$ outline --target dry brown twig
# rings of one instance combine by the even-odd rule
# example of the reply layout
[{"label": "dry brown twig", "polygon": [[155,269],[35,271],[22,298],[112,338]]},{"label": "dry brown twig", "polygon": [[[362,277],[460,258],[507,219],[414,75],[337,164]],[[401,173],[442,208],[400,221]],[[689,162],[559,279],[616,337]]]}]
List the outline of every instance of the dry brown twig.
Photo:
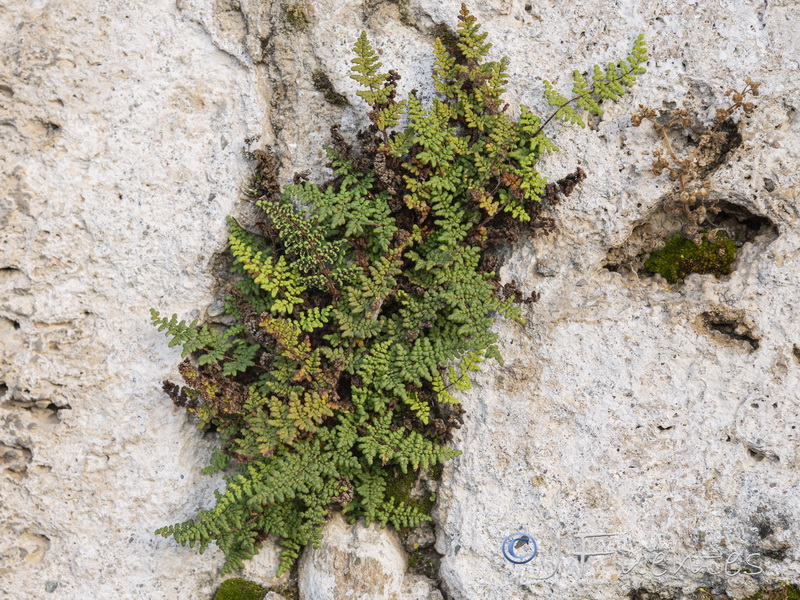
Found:
[{"label": "dry brown twig", "polygon": [[[632,115],[632,124],[637,127],[646,121],[650,122],[660,138],[663,147],[654,151],[653,171],[657,176],[666,171],[670,180],[676,182],[676,189],[673,193],[687,220],[683,233],[698,244],[703,237],[713,239],[717,232],[726,230],[714,224],[713,217],[719,210],[717,203],[709,200],[711,190],[707,181],[708,176],[723,160],[738,135],[737,126],[730,120],[738,110],[749,116],[755,108],[755,104],[747,100],[748,96],[757,97],[760,84],[747,76],[743,90],[729,89],[725,95],[731,97],[732,104],[725,108],[718,108],[711,126],[703,126],[696,117],[684,109],[673,110],[665,119],[652,108],[641,105],[638,111]],[[700,131],[696,144],[691,152],[684,154],[677,150],[671,140],[671,132],[682,132],[688,129]]]}]

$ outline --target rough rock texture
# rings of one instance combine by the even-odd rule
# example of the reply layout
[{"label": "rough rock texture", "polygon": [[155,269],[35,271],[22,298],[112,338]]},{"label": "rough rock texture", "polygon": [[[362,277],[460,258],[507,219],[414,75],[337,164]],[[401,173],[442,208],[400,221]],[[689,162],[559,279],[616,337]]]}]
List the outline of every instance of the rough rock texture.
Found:
[{"label": "rough rock texture", "polygon": [[[800,214],[798,207],[800,17],[794,0],[702,2],[588,0],[581,3],[492,0],[472,7],[490,33],[496,52],[512,59],[508,101],[545,112],[540,92],[542,76],[567,88],[569,71],[622,55],[640,31],[649,39],[654,59],[634,93],[584,130],[553,128],[560,150],[543,164],[544,173],[555,180],[582,165],[589,178],[553,213],[559,233],[515,247],[501,275],[543,295],[527,312],[528,326],[498,323],[506,367],[487,365],[475,388],[462,396],[470,418],[454,443],[465,453],[446,469],[437,512],[442,587],[450,598],[618,598],[640,588],[678,597],[701,587],[741,598],[759,585],[800,579],[800,490],[797,476],[800,415]],[[220,269],[225,215],[235,210],[250,166],[242,151],[272,143],[280,151],[285,175],[322,165],[321,147],[333,122],[351,134],[364,113],[347,74],[352,43],[362,28],[382,47],[384,64],[402,73],[401,93],[416,87],[429,98],[430,44],[437,24],[455,25],[457,0],[329,0],[286,2],[177,0],[150,3],[11,0],[0,6],[0,498],[0,598],[204,598],[219,584],[219,554],[211,548],[205,555],[153,536],[155,527],[190,517],[212,502],[211,490],[220,482],[199,474],[213,444],[159,391],[162,378],[176,376],[177,353],[147,324],[149,307],[188,317],[219,299],[213,278]],[[640,102],[660,110],[684,106],[707,117],[747,75],[763,83],[756,113],[741,124],[742,142],[711,178],[715,195],[769,221],[744,245],[730,277],[692,276],[681,287],[606,266],[613,250],[635,242],[642,228],[658,220],[670,183],[647,172],[655,140],[649,128],[631,129],[628,116]],[[499,549],[505,535],[523,529],[539,542],[540,555],[526,566],[509,565]],[[242,575],[265,585],[274,584],[277,551],[269,544]],[[314,84],[320,70],[351,106],[332,106]],[[585,552],[616,552],[579,562],[580,534],[619,533],[585,541]],[[752,555],[751,576],[732,557]],[[403,553],[394,551],[393,574],[403,568]]]},{"label": "rough rock texture", "polygon": [[441,600],[442,595],[424,578],[406,574],[406,558],[397,535],[393,532],[379,529],[375,524],[366,529],[362,524],[348,525],[341,516],[336,514],[324,529],[324,537],[318,548],[308,548],[300,560],[298,585],[300,596],[305,600]]},{"label": "rough rock texture", "polygon": [[242,153],[245,138],[261,133],[263,112],[249,72],[215,46],[207,34],[166,1],[137,8],[127,3],[63,2],[5,2],[0,9],[0,126],[3,138],[0,154],[0,381],[0,477],[0,598],[209,598],[218,582],[216,550],[203,557],[152,535],[156,527],[184,518],[210,503],[214,482],[199,473],[211,446],[160,391],[160,380],[174,373],[176,355],[147,323],[151,305],[186,315],[209,301],[213,255],[224,247],[223,223],[248,172]]}]

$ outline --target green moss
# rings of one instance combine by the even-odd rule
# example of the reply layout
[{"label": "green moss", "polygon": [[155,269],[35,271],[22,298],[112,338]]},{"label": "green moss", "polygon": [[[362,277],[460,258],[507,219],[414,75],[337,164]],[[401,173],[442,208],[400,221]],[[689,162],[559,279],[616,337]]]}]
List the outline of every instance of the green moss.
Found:
[{"label": "green moss", "polygon": [[[436,499],[434,494],[425,493],[420,497],[411,494],[416,484],[418,472],[409,469],[407,473],[403,474],[399,470],[392,474],[387,480],[386,496],[394,499],[396,504],[402,503],[413,507],[418,508],[426,514],[430,514]],[[441,469],[439,473],[441,477]]]},{"label": "green moss", "polygon": [[787,583],[773,589],[760,590],[755,594],[745,599],[746,600],[800,600],[800,589],[798,586]]},{"label": "green moss", "polygon": [[[777,587],[765,588],[761,589],[752,595],[745,598],[744,600],[800,600],[800,588],[796,585],[785,582]],[[728,596],[718,596],[705,589],[701,588],[695,592],[695,600],[729,600]]]},{"label": "green moss", "polygon": [[213,600],[262,600],[265,596],[268,590],[253,582],[238,578],[233,578],[225,581],[216,592]]},{"label": "green moss", "polygon": [[696,244],[679,233],[674,234],[667,242],[663,248],[652,253],[646,261],[644,266],[649,272],[659,274],[671,284],[682,282],[690,273],[713,274],[718,278],[731,273],[732,265],[736,255],[736,242],[722,232],[718,232],[714,241],[703,238],[700,244]]},{"label": "green moss", "polygon": [[441,557],[433,547],[418,549],[409,553],[408,558],[408,568],[411,572],[426,576],[430,579],[434,580],[438,579],[441,562]]},{"label": "green moss", "polygon": [[[394,499],[395,503],[403,502],[407,505],[422,509],[427,515],[431,511],[436,500],[436,494],[424,492],[421,495],[413,494],[420,472],[409,469],[405,474],[399,471],[394,472],[387,480],[386,496]],[[428,480],[441,481],[444,465],[440,463],[428,469],[425,473]]]},{"label": "green moss", "polygon": [[312,76],[312,81],[315,89],[323,93],[326,101],[335,106],[340,106],[349,105],[349,102],[343,94],[336,92],[336,91],[328,75],[323,70],[316,70]]},{"label": "green moss", "polygon": [[295,30],[302,31],[309,25],[310,20],[306,11],[301,5],[294,4],[288,6],[286,9],[286,20]]}]

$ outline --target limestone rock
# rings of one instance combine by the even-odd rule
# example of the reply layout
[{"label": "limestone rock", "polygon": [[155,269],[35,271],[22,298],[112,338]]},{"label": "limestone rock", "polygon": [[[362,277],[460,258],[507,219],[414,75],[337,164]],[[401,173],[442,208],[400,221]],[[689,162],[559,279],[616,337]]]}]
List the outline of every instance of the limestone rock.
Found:
[{"label": "limestone rock", "polygon": [[298,585],[301,600],[437,600],[441,598],[440,592],[423,576],[405,576],[407,559],[396,533],[387,529],[381,529],[374,525],[366,527],[359,523],[348,525],[341,516],[336,514],[323,530],[324,537],[318,548],[307,548],[300,560]]},{"label": "limestone rock", "polygon": [[[757,586],[800,580],[800,491],[797,480],[800,372],[800,117],[800,15],[793,0],[727,3],[589,0],[579,3],[490,0],[472,8],[492,37],[494,57],[510,56],[509,111],[522,103],[543,114],[542,77],[567,91],[569,72],[622,56],[637,33],[645,33],[655,56],[634,92],[583,130],[554,126],[551,134],[561,149],[540,165],[552,181],[582,166],[588,179],[551,214],[558,232],[514,247],[500,274],[542,297],[525,311],[529,324],[497,323],[506,366],[486,365],[474,389],[461,396],[469,418],[454,443],[464,454],[448,466],[438,492],[437,549],[444,555],[441,577],[451,599],[528,597],[612,600],[634,593],[688,596],[699,587],[741,598]],[[200,474],[214,442],[160,392],[162,379],[177,377],[178,354],[147,322],[150,307],[185,318],[219,300],[226,214],[248,212],[238,201],[250,167],[244,151],[271,144],[279,150],[285,179],[310,168],[312,181],[324,178],[322,146],[333,123],[352,136],[366,113],[348,76],[351,45],[363,28],[381,49],[384,65],[401,73],[400,94],[415,88],[429,101],[432,37],[455,24],[458,0],[179,1],[147,3],[10,0],[0,8],[0,567],[0,598],[204,598],[220,585],[218,550],[203,555],[153,535],[156,527],[190,518],[213,501],[212,490],[223,482]],[[693,276],[679,287],[611,265],[612,250],[647,242],[647,232],[667,225],[663,206],[672,183],[648,172],[656,142],[647,127],[631,128],[629,116],[641,102],[661,111],[684,107],[707,118],[748,75],[763,83],[755,112],[740,125],[742,140],[712,176],[715,195],[771,225],[744,243],[730,277]],[[348,530],[333,520],[329,554],[345,565],[372,564],[386,586],[362,592],[433,599],[438,593],[427,581],[404,575],[402,553],[390,534]],[[510,565],[499,547],[507,534],[525,530],[539,542],[539,556],[527,565]],[[338,577],[309,553],[299,573],[309,597],[333,589]],[[268,544],[245,574],[265,586],[274,582],[276,549]],[[333,107],[314,83],[314,73],[322,70],[350,105]],[[307,12],[303,29],[286,20],[289,4]],[[577,552],[613,552],[577,561]],[[378,554],[363,554],[364,538]]]}]

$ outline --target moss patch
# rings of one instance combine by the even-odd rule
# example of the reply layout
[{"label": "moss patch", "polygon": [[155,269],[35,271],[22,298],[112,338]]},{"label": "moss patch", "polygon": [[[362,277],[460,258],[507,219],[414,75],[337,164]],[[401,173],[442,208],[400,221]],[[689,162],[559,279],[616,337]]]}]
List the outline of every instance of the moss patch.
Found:
[{"label": "moss patch", "polygon": [[[386,496],[394,499],[396,505],[401,503],[418,508],[426,514],[430,514],[436,499],[436,494],[427,492],[415,493],[415,488],[417,483],[418,473],[410,469],[404,474],[398,471],[387,478]],[[441,467],[437,471],[440,479],[441,475]],[[432,473],[431,477],[435,479]]]},{"label": "moss patch", "polygon": [[316,70],[312,76],[312,81],[315,89],[323,93],[326,101],[335,106],[340,106],[349,105],[349,102],[343,94],[336,92],[336,91],[328,75],[323,70]]},{"label": "moss patch", "polygon": [[419,549],[409,553],[408,558],[408,568],[411,572],[422,575],[434,581],[438,581],[442,556],[432,547]]},{"label": "moss patch", "polygon": [[265,596],[268,590],[253,582],[238,578],[233,578],[225,581],[219,588],[214,596],[213,600],[262,600]]},{"label": "moss patch", "polygon": [[787,583],[777,588],[769,590],[761,590],[755,594],[745,599],[746,600],[800,600],[800,589],[796,585],[792,585]]},{"label": "moss patch", "polygon": [[306,11],[301,5],[293,4],[287,7],[285,13],[286,19],[290,26],[299,31],[306,29],[310,22],[310,20]]},{"label": "moss patch", "polygon": [[733,263],[736,253],[736,242],[722,232],[718,232],[714,241],[704,238],[700,244],[696,244],[679,233],[673,234],[662,249],[651,253],[644,266],[649,272],[659,274],[671,284],[682,282],[690,273],[713,274],[718,278],[731,273]]},{"label": "moss patch", "polygon": [[[784,583],[782,585],[772,588],[764,588],[743,600],[800,600],[800,588],[796,585]],[[701,588],[696,591],[694,595],[695,600],[729,600],[728,596],[720,596],[713,594],[705,589]]]},{"label": "moss patch", "polygon": [[427,473],[428,478],[433,481],[440,482],[443,476],[444,464],[440,463],[430,468]]}]

